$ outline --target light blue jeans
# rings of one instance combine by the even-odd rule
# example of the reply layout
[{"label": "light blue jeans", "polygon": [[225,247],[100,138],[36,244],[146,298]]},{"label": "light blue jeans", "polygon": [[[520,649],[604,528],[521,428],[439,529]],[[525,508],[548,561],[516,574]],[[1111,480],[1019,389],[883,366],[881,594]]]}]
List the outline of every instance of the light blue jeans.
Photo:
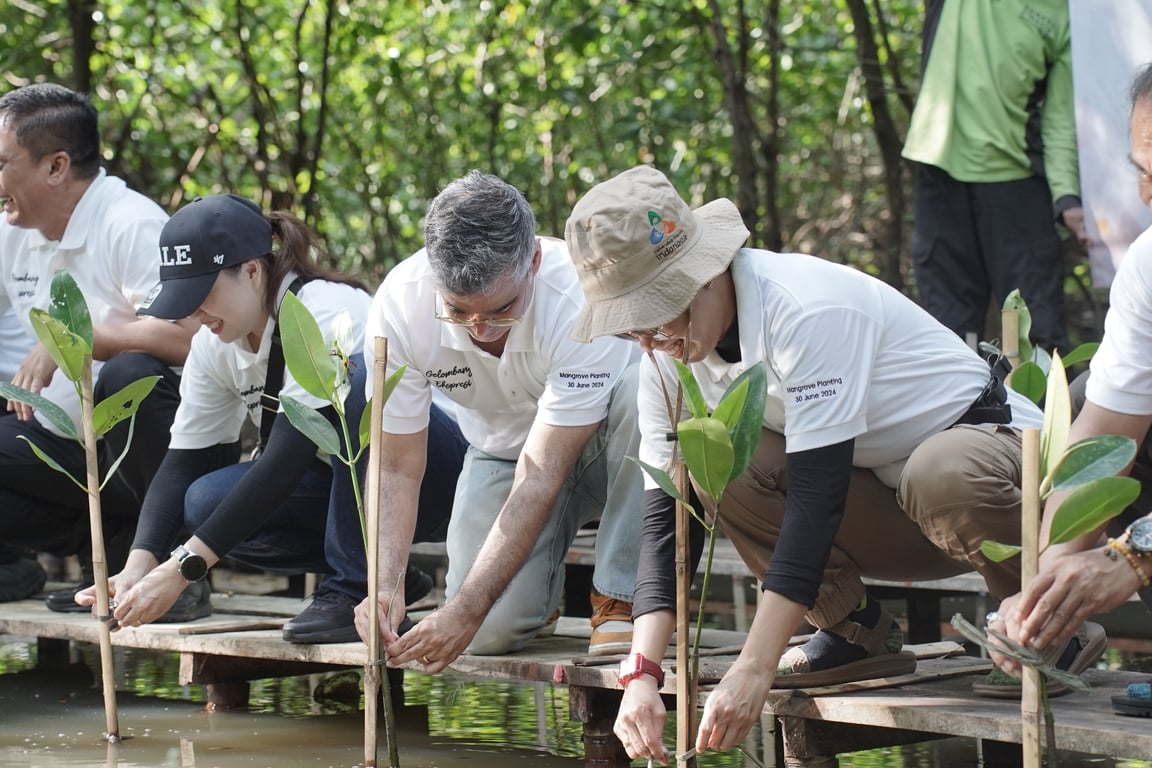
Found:
[{"label": "light blue jeans", "polygon": [[[562,596],[565,554],[584,523],[600,518],[592,586],[603,595],[631,602],[636,575],[643,510],[643,477],[639,466],[624,457],[637,455],[639,446],[636,405],[637,364],[626,370],[612,395],[607,418],[589,440],[574,469],[561,490],[548,521],[526,561],[494,605],[467,649],[468,654],[491,655],[518,650],[534,638],[558,607]],[[512,488],[516,463],[469,447],[457,486],[454,507],[446,541],[449,561],[445,590],[449,598],[455,595],[472,566]]]}]

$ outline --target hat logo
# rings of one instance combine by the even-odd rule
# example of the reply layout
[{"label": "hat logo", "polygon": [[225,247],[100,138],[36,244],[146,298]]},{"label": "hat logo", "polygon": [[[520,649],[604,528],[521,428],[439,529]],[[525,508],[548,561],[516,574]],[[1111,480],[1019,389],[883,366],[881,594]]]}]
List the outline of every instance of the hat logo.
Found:
[{"label": "hat logo", "polygon": [[222,253],[213,256],[212,260],[215,264],[219,265],[223,265],[225,257],[226,256]]},{"label": "hat logo", "polygon": [[193,263],[190,255],[191,245],[185,244],[172,246],[172,254],[169,253],[169,246],[163,244],[160,248],[161,254],[161,266],[173,267],[180,266],[189,266]]},{"label": "hat logo", "polygon": [[651,227],[650,238],[650,242],[654,245],[659,244],[664,238],[668,234],[672,233],[676,228],[676,224],[672,221],[663,219],[657,212],[649,210],[648,215],[648,222]]}]

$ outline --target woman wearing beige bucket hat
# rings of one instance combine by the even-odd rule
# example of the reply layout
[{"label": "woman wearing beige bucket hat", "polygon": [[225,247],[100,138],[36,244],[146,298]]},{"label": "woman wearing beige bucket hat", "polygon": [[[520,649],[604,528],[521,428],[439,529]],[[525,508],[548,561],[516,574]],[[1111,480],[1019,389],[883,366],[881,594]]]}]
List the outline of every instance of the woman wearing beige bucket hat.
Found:
[{"label": "woman wearing beige bucket hat", "polygon": [[[909,299],[869,275],[810,256],[742,248],[748,233],[733,203],[720,199],[693,210],[659,171],[641,166],[594,187],[576,204],[564,231],[587,301],[573,335],[579,340],[621,333],[637,340],[651,361],[642,366],[638,398],[642,461],[667,468],[673,451],[666,437],[687,412],[674,416],[663,392],[677,387],[673,358],[688,362],[711,408],[733,380],[751,365],[763,362],[768,382],[763,435],[750,469],[727,488],[717,521],[752,571],[763,578],[763,596],[742,653],[706,702],[696,749],[728,749],[740,743],[759,716],[770,689],[841,682],[913,671],[915,659],[902,651],[903,633],[881,605],[867,596],[861,577],[925,580],[977,569],[998,598],[1013,593],[1020,579],[1016,564],[986,562],[979,554],[979,540],[1016,541],[1019,536],[1020,433],[1016,427],[1040,424],[1036,406],[1006,389],[987,363]],[[665,710],[657,694],[658,659],[674,631],[673,500],[649,480],[634,607],[635,626],[624,697],[615,730],[632,758],[666,759],[661,737]],[[784,652],[803,618],[818,629],[810,641]],[[698,554],[702,531],[693,531]]]}]

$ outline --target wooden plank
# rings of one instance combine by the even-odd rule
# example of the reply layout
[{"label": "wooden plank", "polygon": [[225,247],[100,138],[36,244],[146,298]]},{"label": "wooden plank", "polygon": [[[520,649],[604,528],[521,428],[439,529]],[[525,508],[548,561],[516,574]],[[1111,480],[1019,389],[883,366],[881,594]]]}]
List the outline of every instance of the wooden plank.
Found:
[{"label": "wooden plank", "polygon": [[[969,676],[917,681],[899,687],[814,697],[811,691],[772,692],[765,711],[781,717],[797,717],[910,731],[1021,743],[1019,702],[979,698],[972,694],[970,686],[976,677]],[[1093,688],[1088,694],[1073,694],[1052,700],[1058,748],[1117,758],[1145,759],[1152,754],[1152,733],[1147,720],[1114,715],[1109,697],[1132,682],[1145,681],[1148,675],[1130,672],[1091,670],[1083,675]],[[942,659],[923,662],[917,674],[943,664],[955,664],[957,660]]]}]

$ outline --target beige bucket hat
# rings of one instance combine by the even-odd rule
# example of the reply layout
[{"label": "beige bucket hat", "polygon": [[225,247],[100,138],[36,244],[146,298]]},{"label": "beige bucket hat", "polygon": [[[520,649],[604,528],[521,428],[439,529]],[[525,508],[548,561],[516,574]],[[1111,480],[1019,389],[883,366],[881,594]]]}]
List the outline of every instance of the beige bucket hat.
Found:
[{"label": "beige bucket hat", "polygon": [[735,205],[729,199],[717,199],[693,211],[661,172],[642,165],[591,188],[575,206],[565,226],[565,238],[581,282],[586,302],[571,334],[576,341],[589,342],[595,337],[661,326],[685,311],[703,285],[726,269],[749,234]]}]

